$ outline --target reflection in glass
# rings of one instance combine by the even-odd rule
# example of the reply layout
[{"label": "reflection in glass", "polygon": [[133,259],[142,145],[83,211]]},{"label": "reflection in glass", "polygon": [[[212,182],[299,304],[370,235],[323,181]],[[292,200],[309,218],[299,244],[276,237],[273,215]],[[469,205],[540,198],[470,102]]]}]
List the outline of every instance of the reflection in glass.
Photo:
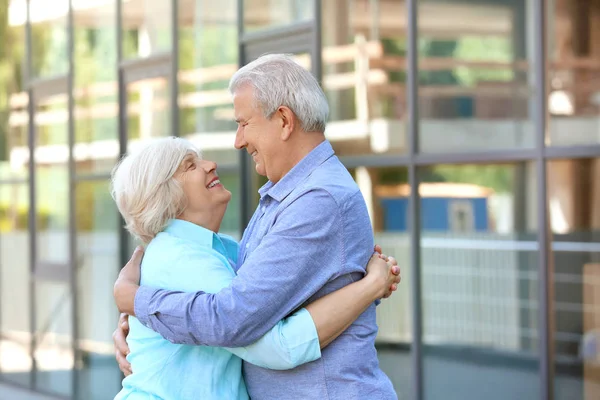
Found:
[{"label": "reflection in glass", "polygon": [[35,333],[36,344],[34,355],[37,364],[36,379],[36,388],[61,395],[70,396],[72,387],[72,370],[74,360],[72,348],[72,298],[68,281],[70,264],[68,223],[69,219],[68,202],[69,187],[67,139],[68,135],[67,120],[63,118],[55,118],[54,115],[66,115],[67,109],[66,96],[61,95],[43,99],[36,108],[36,147],[41,150],[35,154],[36,194],[36,251],[37,255],[35,271]]},{"label": "reflection in glass", "polygon": [[323,85],[330,107],[330,120],[327,127],[327,137],[333,144],[338,155],[389,154],[401,154],[407,151],[405,134],[406,106],[406,18],[404,2],[358,1],[332,0],[322,2],[322,35]]},{"label": "reflection in glass", "polygon": [[[68,62],[69,58],[68,47],[68,26],[67,17],[70,0],[55,0],[51,2],[44,0],[30,0],[29,5],[32,28],[31,49],[33,70],[32,72],[35,77],[48,77],[66,74],[68,71]],[[24,10],[26,2],[22,2]]]},{"label": "reflection in glass", "polygon": [[74,46],[75,60],[74,68],[75,72],[75,145],[74,154],[78,174],[108,173],[115,163],[119,154],[118,127],[117,56],[116,41],[116,0],[104,0],[100,3],[80,5],[74,9],[75,38]]},{"label": "reflection in glass", "polygon": [[[537,246],[535,200],[537,196],[534,165],[524,163],[511,165],[442,165],[420,170],[422,287],[425,388],[426,399],[444,398],[447,392],[460,399],[497,399],[538,398],[538,355]],[[388,208],[393,209],[400,221],[406,210],[408,188],[401,185],[387,187]],[[405,227],[399,224],[396,229],[402,231]]]},{"label": "reflection in glass", "polygon": [[122,2],[123,24],[121,28],[123,33],[122,40],[123,52],[124,58],[144,58],[159,53],[171,50],[172,46],[171,24],[172,4],[172,0],[118,0]]},{"label": "reflection in glass", "polygon": [[314,18],[314,1],[298,0],[243,0],[244,12],[244,31],[253,31],[269,29],[289,25],[300,22],[309,21]]},{"label": "reflection in glass", "polygon": [[118,314],[112,295],[112,289],[121,265],[119,261],[119,232],[120,226],[116,206],[110,195],[106,181],[80,182],[76,188],[78,272],[79,339],[80,349],[84,356],[79,374],[81,383],[79,398],[93,400],[101,400],[114,397],[120,389],[120,373],[114,359],[112,336]]},{"label": "reflection in glass", "polygon": [[398,215],[388,208],[387,187],[398,185],[407,186],[407,171],[405,167],[376,168],[370,167],[358,167],[350,170],[364,198],[373,226],[375,243],[381,246],[384,253],[395,257],[401,267],[403,281],[397,292],[391,297],[383,301],[377,308],[377,323],[379,329],[376,344],[380,365],[392,382],[399,398],[410,397],[412,381],[411,358],[409,345],[412,341],[412,332],[410,294],[410,234],[405,230],[398,230],[394,228],[399,224],[406,223],[406,214]]},{"label": "reflection in glass", "polygon": [[532,20],[528,17],[527,3],[504,0],[471,4],[458,0],[442,2],[426,0],[419,2],[419,76],[420,152],[460,152],[495,149],[530,148],[534,146],[534,131],[530,119],[529,103],[535,99],[531,90],[533,49],[529,44],[533,42],[533,31],[529,26]]},{"label": "reflection in glass", "polygon": [[[28,96],[24,89],[23,71],[25,48],[25,29],[23,21],[2,21],[3,40],[4,40],[2,55],[2,72],[0,76],[0,85],[3,89],[0,98],[0,150],[0,180],[9,179],[24,179],[28,178],[27,164],[29,156],[27,147],[28,115]],[[13,10],[19,10],[16,4],[12,4]],[[20,13],[15,11],[16,16]]]},{"label": "reflection in glass", "polygon": [[171,113],[169,101],[169,86],[166,78],[153,78],[134,82],[127,86],[128,99],[127,108],[128,121],[127,122],[128,144],[130,149],[138,143],[154,137],[172,136],[174,134],[169,131],[170,112]]},{"label": "reflection in glass", "polygon": [[595,28],[598,23],[598,14],[600,7],[598,3],[579,0],[558,0],[550,3],[547,15],[548,71],[548,110],[551,117],[547,132],[547,144],[553,146],[600,144],[598,132],[600,125],[600,88],[599,84],[600,46]]},{"label": "reflection in glass", "polygon": [[220,231],[237,238],[241,238],[240,216],[239,218],[241,196],[239,178],[236,174],[226,171],[237,171],[239,163],[239,153],[234,148],[234,140],[237,127],[234,121],[232,98],[228,90],[229,80],[238,68],[237,0],[191,0],[179,2],[179,65],[181,71],[178,76],[179,96],[180,135],[190,140],[203,151],[203,158],[215,161],[218,165],[218,171],[221,181],[232,194],[232,199],[228,207]]},{"label": "reflection in glass", "polygon": [[586,400],[600,397],[600,353],[598,345],[600,338],[600,233],[600,159],[551,160],[547,165],[548,169],[548,190],[549,224],[553,232],[552,255],[552,279],[554,300],[551,306],[554,314],[554,342],[555,382],[556,398],[562,400]]},{"label": "reflection in glass", "polygon": [[0,185],[0,378],[24,386],[29,385],[32,365],[30,354],[30,323],[29,316],[30,298],[29,239],[27,234],[29,205],[28,200],[28,187],[24,184],[19,185]]}]

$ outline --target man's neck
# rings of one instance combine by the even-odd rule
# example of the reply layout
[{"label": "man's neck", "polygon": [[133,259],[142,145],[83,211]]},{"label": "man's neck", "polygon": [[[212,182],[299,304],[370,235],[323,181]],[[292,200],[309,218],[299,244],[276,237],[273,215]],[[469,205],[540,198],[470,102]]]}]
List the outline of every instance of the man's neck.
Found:
[{"label": "man's neck", "polygon": [[316,132],[303,133],[302,140],[293,141],[289,143],[289,147],[294,150],[286,154],[285,159],[282,160],[282,168],[280,169],[280,173],[277,179],[270,179],[273,183],[277,183],[280,180],[317,147],[326,140],[324,134]]}]

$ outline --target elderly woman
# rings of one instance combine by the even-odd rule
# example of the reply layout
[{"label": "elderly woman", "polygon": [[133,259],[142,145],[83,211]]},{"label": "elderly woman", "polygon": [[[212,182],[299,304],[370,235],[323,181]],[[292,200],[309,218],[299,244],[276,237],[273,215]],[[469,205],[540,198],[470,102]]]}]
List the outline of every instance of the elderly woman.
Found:
[{"label": "elderly woman", "polygon": [[[233,267],[237,261],[238,245],[232,238],[217,233],[231,196],[219,180],[214,162],[203,160],[198,150],[185,139],[171,137],[151,141],[138,151],[124,158],[112,172],[112,194],[131,234],[147,245],[142,265],[141,284],[159,288],[192,292],[200,290],[214,294],[230,284],[236,275]],[[268,369],[290,369],[319,358],[321,354],[320,330],[337,332],[336,337],[374,301],[387,296],[394,290],[395,276],[391,271],[395,264],[393,259],[386,261],[374,256],[369,263],[365,278],[318,300],[281,321],[256,343],[244,348],[221,348],[173,344],[130,316],[130,332],[127,339],[131,351],[127,358],[134,373],[123,380],[123,388],[115,399],[248,399],[242,375],[242,359]],[[349,307],[355,310],[352,320],[345,320],[331,311]]]}]

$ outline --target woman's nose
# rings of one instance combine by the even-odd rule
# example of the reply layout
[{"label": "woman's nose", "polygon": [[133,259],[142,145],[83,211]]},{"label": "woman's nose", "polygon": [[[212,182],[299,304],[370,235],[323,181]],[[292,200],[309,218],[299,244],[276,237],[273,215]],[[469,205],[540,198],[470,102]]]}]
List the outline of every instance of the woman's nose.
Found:
[{"label": "woman's nose", "polygon": [[203,169],[208,173],[215,171],[217,169],[217,165],[216,162],[206,160],[204,161],[203,162]]}]

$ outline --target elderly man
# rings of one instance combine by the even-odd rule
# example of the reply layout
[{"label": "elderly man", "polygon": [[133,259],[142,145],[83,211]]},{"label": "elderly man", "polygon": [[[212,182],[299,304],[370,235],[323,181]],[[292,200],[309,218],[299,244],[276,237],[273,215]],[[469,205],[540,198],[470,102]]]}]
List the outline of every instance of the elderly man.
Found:
[{"label": "elderly man", "polygon": [[[140,254],[136,254],[123,270],[115,285],[115,300],[120,311],[135,316],[145,325],[175,343],[229,347],[241,347],[255,342],[279,321],[303,305],[361,278],[373,250],[373,233],[364,199],[353,179],[336,156],[324,134],[328,111],[327,101],[318,83],[309,72],[285,55],[266,55],[243,67],[232,77],[230,85],[238,127],[235,143],[236,149],[245,149],[252,156],[258,173],[267,177],[270,181],[260,189],[260,203],[242,238],[237,275],[231,286],[216,294],[173,292],[138,286]],[[274,371],[244,363],[244,376],[251,399],[361,399],[397,399],[389,378],[380,369],[374,344],[377,331],[375,304],[371,304],[343,333],[323,350],[322,358],[289,371]],[[116,347],[123,347],[123,332],[117,329],[115,336]]]}]

